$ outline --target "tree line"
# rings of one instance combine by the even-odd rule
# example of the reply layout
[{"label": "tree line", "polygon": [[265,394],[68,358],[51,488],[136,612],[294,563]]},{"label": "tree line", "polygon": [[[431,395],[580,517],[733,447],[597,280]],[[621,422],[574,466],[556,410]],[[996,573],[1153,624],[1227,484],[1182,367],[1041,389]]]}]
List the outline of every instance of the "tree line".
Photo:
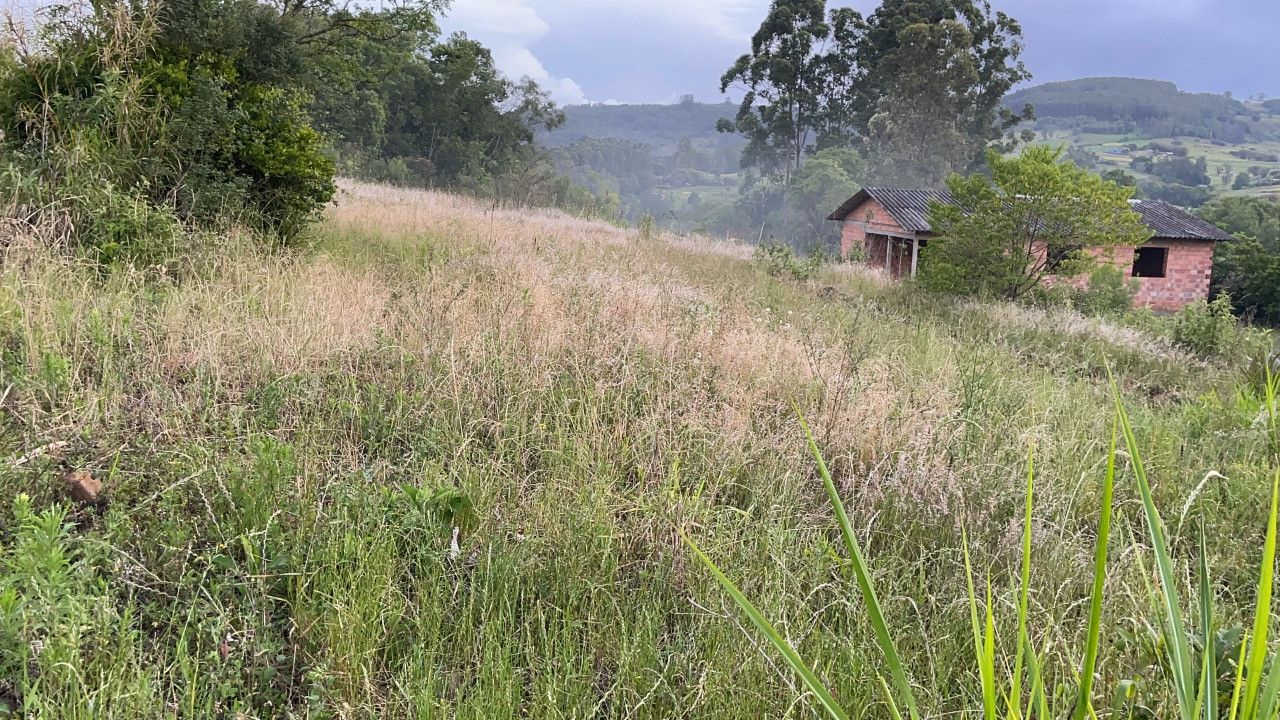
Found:
[{"label": "tree line", "polygon": [[66,236],[104,261],[161,258],[190,228],[240,222],[287,243],[295,240],[333,196],[335,172],[462,190],[500,200],[592,206],[597,200],[559,175],[535,142],[535,131],[559,125],[564,115],[534,81],[503,78],[487,48],[462,34],[442,37],[437,21],[445,0],[419,0],[366,9],[333,0],[155,0],[88,2],[74,0],[49,7],[34,28],[11,22],[0,46],[0,190],[12,215],[75,229]]},{"label": "tree line", "polygon": [[[1011,87],[1031,76],[1021,61],[1022,35],[1019,22],[981,0],[886,0],[868,16],[846,7],[827,10],[825,0],[775,0],[751,41],[751,48],[731,65],[721,78],[721,90],[740,89],[744,94],[734,117],[721,120],[719,130],[741,134],[748,141],[741,160],[744,176],[735,212],[752,225],[802,228],[806,241],[821,242],[833,233],[812,201],[828,201],[814,187],[852,187],[862,184],[896,184],[940,188],[949,175],[982,167],[987,148],[1008,149],[1030,136],[1015,126],[1035,116],[1030,105],[1015,111],[1001,103]],[[810,160],[819,163],[811,172],[822,179],[805,175]]]}]

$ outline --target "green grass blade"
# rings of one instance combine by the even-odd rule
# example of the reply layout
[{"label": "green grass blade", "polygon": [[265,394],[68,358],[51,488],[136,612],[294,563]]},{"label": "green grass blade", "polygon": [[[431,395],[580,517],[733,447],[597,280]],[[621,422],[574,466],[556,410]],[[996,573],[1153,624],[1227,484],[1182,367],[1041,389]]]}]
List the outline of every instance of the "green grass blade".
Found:
[{"label": "green grass blade", "polygon": [[1143,508],[1159,576],[1167,639],[1166,648],[1181,716],[1185,720],[1194,720],[1193,664],[1186,631],[1181,614],[1181,601],[1175,578],[1173,562],[1169,552],[1163,524],[1155,504],[1138,445],[1117,387],[1113,384],[1117,414],[1141,496]]},{"label": "green grass blade", "polygon": [[1032,531],[1032,519],[1034,488],[1034,453],[1029,449],[1025,506],[1024,510],[1022,546],[1022,561],[1020,571],[1020,589],[1018,607],[1016,650],[1013,674],[1010,683],[1008,709],[1007,717],[1011,720],[1021,720],[1022,679],[1025,649],[1028,637],[1027,625],[1029,598]]},{"label": "green grass blade", "polygon": [[996,720],[997,712],[997,689],[995,681],[995,634],[991,585],[990,579],[988,576],[986,590],[986,609],[981,662],[984,708],[984,717],[988,720]]},{"label": "green grass blade", "polygon": [[1276,716],[1276,698],[1280,693],[1280,662],[1273,661],[1267,676],[1267,680],[1258,700],[1256,713],[1253,717],[1245,716],[1245,720],[1270,720]]},{"label": "green grass blade", "polygon": [[1027,666],[1029,678],[1031,682],[1029,705],[1027,716],[1030,720],[1033,710],[1038,720],[1054,720],[1049,712],[1048,701],[1046,696],[1039,657],[1034,648],[1028,640],[1026,647]]},{"label": "green grass blade", "polygon": [[1277,385],[1280,384],[1280,379],[1273,375],[1269,357],[1265,363],[1265,386],[1264,391],[1266,408],[1268,415],[1268,425],[1273,455],[1280,456],[1280,432],[1277,427],[1277,410],[1276,403]]},{"label": "green grass blade", "polygon": [[1243,673],[1246,656],[1246,649],[1249,643],[1249,638],[1246,636],[1241,638],[1240,648],[1240,652],[1237,658],[1236,667],[1236,674],[1233,686],[1229,715],[1229,720],[1236,720],[1243,682]]},{"label": "green grass blade", "polygon": [[791,646],[763,616],[738,588],[688,536],[684,535],[684,540],[698,558],[713,574],[718,581],[753,623],[778,650],[786,662],[816,697],[831,717],[837,720],[848,720],[848,715],[832,696],[818,677],[803,661]]},{"label": "green grass blade", "polygon": [[1243,700],[1243,718],[1255,718],[1259,690],[1268,649],[1268,636],[1274,576],[1278,514],[1280,503],[1280,470],[1273,475],[1271,504],[1260,569],[1250,653],[1247,664],[1246,685]]},{"label": "green grass blade", "polygon": [[882,675],[876,675],[885,697],[888,706],[892,720],[903,720],[901,713],[893,697],[892,692],[887,683]]},{"label": "green grass blade", "polygon": [[[988,588],[986,612],[983,623],[979,621],[978,604],[966,532],[962,529],[962,546],[970,611],[971,627],[975,659],[981,684],[985,720],[994,720],[995,713],[993,628],[990,597],[990,585],[988,581]],[[988,651],[989,644],[992,649]]]},{"label": "green grass blade", "polygon": [[1094,578],[1081,674],[1077,701],[1072,720],[1082,720],[1086,711],[1091,705],[1092,684],[1096,667],[1100,638],[1101,620],[1108,548],[1111,525],[1118,430],[1117,425],[1113,423],[1109,450],[1102,491],[1100,517],[1094,557]]},{"label": "green grass blade", "polygon": [[871,623],[895,686],[912,720],[918,720],[919,713],[911,686],[893,641],[872,581],[869,565],[863,556],[847,514],[822,455],[807,423],[797,410],[797,414],[816,462],[842,533],[853,567],[857,583]]},{"label": "green grass blade", "polygon": [[1200,531],[1200,581],[1199,585],[1201,634],[1203,639],[1201,688],[1197,702],[1203,706],[1203,720],[1217,720],[1217,674],[1213,630],[1212,594],[1209,576],[1207,545],[1202,523]]}]

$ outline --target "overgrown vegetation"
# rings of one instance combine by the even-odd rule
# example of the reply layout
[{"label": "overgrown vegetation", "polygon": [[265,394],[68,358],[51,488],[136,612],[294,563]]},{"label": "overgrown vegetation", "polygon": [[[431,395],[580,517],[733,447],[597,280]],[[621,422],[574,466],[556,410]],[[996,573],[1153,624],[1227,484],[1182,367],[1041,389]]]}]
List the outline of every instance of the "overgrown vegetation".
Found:
[{"label": "overgrown vegetation", "polygon": [[0,200],[12,217],[45,228],[59,227],[62,238],[107,265],[124,261],[153,266],[173,256],[195,230],[250,226],[273,242],[294,243],[333,196],[336,153],[345,170],[404,183],[434,184],[521,205],[555,204],[584,213],[610,212],[610,206],[557,174],[533,144],[535,128],[555,126],[563,117],[535,83],[500,77],[486,48],[460,35],[440,42],[434,16],[442,4],[429,0],[383,9],[350,9],[328,0],[306,0],[281,6],[251,0],[63,3],[47,7],[35,29],[10,22],[0,45]]},{"label": "overgrown vegetation", "polygon": [[1050,275],[1068,279],[1093,268],[1095,251],[1104,255],[1111,247],[1140,245],[1151,237],[1151,232],[1127,203],[1132,190],[1103,179],[1080,168],[1062,157],[1061,149],[1034,145],[1017,157],[1004,158],[994,151],[988,153],[989,176],[980,173],[949,178],[948,185],[954,203],[932,203],[928,214],[935,235],[921,254],[920,282],[926,288],[945,293],[1018,299],[1037,289]]},{"label": "overgrown vegetation", "polygon": [[[683,545],[682,530],[735,580],[853,717],[885,717],[880,641],[850,583],[838,521],[789,404],[793,399],[809,423],[865,555],[883,615],[920,711],[955,716],[984,706],[984,683],[974,669],[961,527],[967,532],[978,599],[999,637],[1015,637],[1025,525],[1026,451],[1034,445],[1037,463],[1026,615],[1044,688],[1055,704],[1075,686],[1088,626],[1081,603],[1096,583],[1091,565],[1113,408],[1106,367],[1115,372],[1165,532],[1175,580],[1197,563],[1202,526],[1215,599],[1212,625],[1228,657],[1250,616],[1275,464],[1259,415],[1268,401],[1244,356],[1195,357],[1157,336],[1074,312],[927,298],[846,265],[822,265],[807,283],[776,282],[758,269],[745,246],[628,231],[551,212],[496,210],[456,196],[349,184],[322,226],[316,255],[273,256],[250,237],[224,236],[215,252],[187,254],[181,283],[124,270],[109,275],[24,233],[13,238],[0,268],[0,496],[0,700],[22,717],[70,717],[88,707],[110,716],[506,717],[510,716],[713,717],[810,716],[791,675],[736,622],[738,610]],[[1146,559],[1152,550],[1127,463],[1119,462],[1094,697],[1123,692],[1136,717],[1177,713]],[[993,667],[1008,668],[1015,646],[1002,642]]]},{"label": "overgrown vegetation", "polygon": [[[1266,717],[1280,680],[1265,681],[1269,575],[1258,581],[1256,546],[1274,553],[1276,451],[1270,338],[1240,329],[1225,298],[1168,320],[1087,317],[1073,310],[931,296],[772,241],[758,247],[668,234],[651,214],[634,231],[561,213],[502,206],[551,200],[585,214],[618,206],[557,177],[532,145],[533,128],[555,126],[559,113],[533,84],[500,79],[485,48],[462,36],[439,40],[433,3],[365,11],[322,0],[277,4],[173,2],[57,8],[39,36],[0,52],[6,237],[0,247],[0,716],[39,718],[777,717],[810,715],[804,692],[848,716],[995,714],[997,706],[1069,709],[1071,696],[1122,698],[1114,712],[1138,717],[1199,716],[1216,681],[1240,690],[1243,718]],[[862,49],[890,65],[914,57],[902,43],[945,49],[958,64],[965,137],[993,139],[1019,118],[996,110],[997,88],[1019,74],[1016,22],[971,3],[890,2],[867,20],[839,13],[834,31],[867,33]],[[1004,206],[1058,200],[1050,249],[1131,231],[1124,189],[1084,177],[1049,150],[990,161],[995,180],[957,179],[953,191],[1014,238],[1026,235]],[[816,228],[816,208],[869,167],[851,147],[788,145],[771,133],[768,147],[805,156],[784,184],[748,186],[743,201],[761,209],[782,198]],[[739,579],[793,667],[811,667],[802,687],[736,623],[737,609],[696,561],[703,551]],[[333,180],[334,162],[397,182],[457,186],[472,197]],[[1078,300],[1104,316],[1129,289],[1100,271]],[[1185,634],[1178,594],[1192,564],[1199,568],[1199,635]],[[876,117],[933,86],[922,77],[883,90]],[[1113,419],[1113,382],[1129,409],[1118,416],[1128,459],[1104,442]],[[1119,490],[1110,535],[1095,519],[1131,473],[1141,498]],[[832,16],[805,4],[814,38]],[[920,38],[920,12],[947,32]],[[1156,557],[1161,596],[1154,594],[1145,557]],[[1034,504],[1023,460],[1035,449]],[[309,252],[276,252],[305,238]]]},{"label": "overgrown vegetation", "polygon": [[[1116,412],[1103,481],[1093,568],[1094,580],[1077,688],[1052,684],[1043,676],[1044,661],[1028,623],[1032,552],[1035,473],[1031,454],[1028,459],[1025,512],[1022,519],[1021,555],[1016,582],[1016,630],[1004,638],[997,638],[991,574],[986,577],[985,602],[978,600],[967,537],[962,542],[973,644],[973,663],[981,685],[981,702],[984,718],[1096,718],[1098,707],[1120,716],[1146,715],[1151,709],[1140,702],[1131,685],[1119,687],[1113,698],[1095,697],[1093,684],[1100,645],[1105,582],[1112,523],[1118,435],[1122,434],[1141,499],[1146,529],[1159,579],[1159,592],[1148,591],[1163,613],[1160,639],[1179,719],[1210,720],[1225,715],[1231,718],[1271,718],[1280,713],[1280,666],[1270,654],[1269,634],[1276,547],[1277,518],[1280,513],[1280,469],[1275,473],[1257,583],[1252,632],[1229,645],[1215,631],[1215,606],[1205,533],[1201,528],[1198,547],[1198,627],[1190,632],[1183,618],[1182,578],[1176,575],[1166,533],[1123,401],[1116,395]],[[806,425],[806,435],[837,518],[869,622],[873,625],[885,668],[894,683],[879,678],[890,715],[901,720],[903,707],[912,720],[922,717],[908,674],[903,666],[874,587],[871,570],[817,444]],[[737,587],[687,536],[693,551],[781,655],[830,717],[842,720],[851,717],[791,646]],[[1280,445],[1276,430],[1277,380],[1267,373],[1265,414],[1273,456]]]},{"label": "overgrown vegetation", "polygon": [[1271,325],[1280,324],[1280,202],[1263,198],[1223,198],[1201,209],[1200,216],[1238,237],[1236,241],[1217,244],[1212,282],[1213,292],[1231,294],[1236,311]]}]

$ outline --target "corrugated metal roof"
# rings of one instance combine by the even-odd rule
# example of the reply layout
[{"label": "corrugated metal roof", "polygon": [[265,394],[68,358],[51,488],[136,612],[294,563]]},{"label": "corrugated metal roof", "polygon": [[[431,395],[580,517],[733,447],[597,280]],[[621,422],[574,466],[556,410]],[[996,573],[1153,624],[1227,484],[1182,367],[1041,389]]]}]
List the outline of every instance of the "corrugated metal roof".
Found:
[{"label": "corrugated metal roof", "polygon": [[[929,232],[928,210],[931,199],[946,203],[954,203],[950,192],[909,188],[871,187],[860,191],[843,204],[830,216],[829,220],[844,220],[857,207],[869,199],[875,199],[907,232]],[[1233,236],[1210,223],[1175,205],[1162,200],[1131,200],[1130,204],[1157,237],[1164,238],[1215,241],[1230,241]]]},{"label": "corrugated metal roof", "polygon": [[928,232],[930,228],[927,218],[930,200],[934,200],[949,204],[953,203],[952,195],[946,191],[906,188],[882,187],[869,187],[862,190],[847,201],[828,218],[832,220],[844,220],[850,212],[869,198],[876,200],[907,232]]},{"label": "corrugated metal roof", "polygon": [[1235,239],[1232,235],[1214,225],[1175,205],[1163,200],[1130,200],[1131,205],[1142,217],[1143,221],[1154,233],[1156,237],[1180,239],[1197,239],[1215,241],[1229,241]]}]

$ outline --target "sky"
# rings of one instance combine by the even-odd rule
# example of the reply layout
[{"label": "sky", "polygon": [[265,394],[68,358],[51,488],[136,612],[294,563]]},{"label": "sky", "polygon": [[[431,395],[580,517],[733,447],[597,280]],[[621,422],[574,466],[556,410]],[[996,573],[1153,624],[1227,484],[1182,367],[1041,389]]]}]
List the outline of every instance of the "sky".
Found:
[{"label": "sky", "polygon": [[[749,50],[749,38],[766,14],[769,0],[454,0],[443,25],[446,32],[462,30],[490,47],[500,68],[515,79],[526,75],[540,82],[561,104],[671,102],[690,92],[703,101],[720,101],[719,78],[736,57]],[[1260,92],[1280,97],[1280,0],[992,0],[992,6],[1017,18],[1023,27],[1025,49],[1023,59],[1033,75],[1030,84],[1092,76],[1144,77],[1174,81],[1183,91],[1230,92],[1241,98]],[[851,6],[868,15],[878,3],[872,0],[829,3]]]}]

